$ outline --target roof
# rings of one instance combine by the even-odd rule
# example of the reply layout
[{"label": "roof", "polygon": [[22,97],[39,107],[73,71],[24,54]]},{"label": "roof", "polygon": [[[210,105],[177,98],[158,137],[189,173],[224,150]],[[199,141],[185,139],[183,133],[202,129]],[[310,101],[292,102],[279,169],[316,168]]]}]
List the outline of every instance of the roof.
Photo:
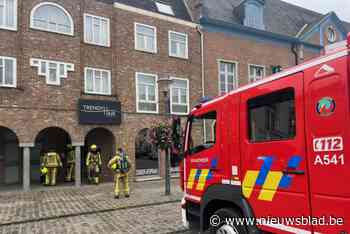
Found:
[{"label": "roof", "polygon": [[[307,24],[307,28],[311,27],[319,22],[325,15],[279,0],[265,0],[265,6],[264,22],[266,31],[287,36],[295,37],[302,28]],[[240,19],[233,13],[236,7],[240,5],[243,1],[241,0],[203,0],[203,7],[202,16],[211,19],[231,23],[241,24]],[[350,24],[345,22],[344,27],[350,31]]]},{"label": "roof", "polygon": [[[186,6],[183,1],[184,0],[114,0],[115,3],[119,3],[127,5],[145,10],[157,13],[187,21],[192,21],[189,13]],[[156,6],[155,2],[158,2],[166,4],[171,6],[173,10],[174,14],[174,16],[173,16],[159,12]]]}]

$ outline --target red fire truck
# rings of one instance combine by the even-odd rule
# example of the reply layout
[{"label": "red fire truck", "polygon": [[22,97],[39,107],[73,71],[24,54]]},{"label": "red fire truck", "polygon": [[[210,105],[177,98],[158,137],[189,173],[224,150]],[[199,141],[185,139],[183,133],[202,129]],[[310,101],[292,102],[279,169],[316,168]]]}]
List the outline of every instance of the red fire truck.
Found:
[{"label": "red fire truck", "polygon": [[200,232],[223,233],[323,233],[346,234],[350,233],[350,170],[349,162],[350,148],[350,61],[349,57],[350,47],[350,33],[346,41],[329,47],[321,57],[273,75],[265,79],[238,89],[218,98],[198,105],[191,111],[186,128],[186,134],[184,146],[184,158],[181,170],[181,181],[184,192],[182,203],[184,224],[192,226],[199,222]]}]

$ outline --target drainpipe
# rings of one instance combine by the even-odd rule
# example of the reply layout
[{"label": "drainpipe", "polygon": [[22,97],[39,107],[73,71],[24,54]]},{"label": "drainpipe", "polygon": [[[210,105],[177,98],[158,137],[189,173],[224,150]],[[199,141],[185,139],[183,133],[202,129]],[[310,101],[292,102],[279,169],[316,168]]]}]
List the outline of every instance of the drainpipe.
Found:
[{"label": "drainpipe", "polygon": [[295,58],[295,65],[298,65],[299,64],[298,49],[298,45],[297,43],[293,43],[291,47],[291,50]]},{"label": "drainpipe", "polygon": [[[202,91],[202,97],[205,97],[205,74],[204,55],[204,35],[202,29],[201,25],[197,26],[197,30],[200,35],[201,39],[201,73]],[[205,143],[207,141],[206,132],[206,124],[204,119],[203,126],[204,133],[203,135]]]},{"label": "drainpipe", "polygon": [[197,26],[197,30],[200,35],[201,39],[201,74],[202,90],[202,97],[206,96],[205,95],[205,73],[204,56],[204,36],[201,25]]}]

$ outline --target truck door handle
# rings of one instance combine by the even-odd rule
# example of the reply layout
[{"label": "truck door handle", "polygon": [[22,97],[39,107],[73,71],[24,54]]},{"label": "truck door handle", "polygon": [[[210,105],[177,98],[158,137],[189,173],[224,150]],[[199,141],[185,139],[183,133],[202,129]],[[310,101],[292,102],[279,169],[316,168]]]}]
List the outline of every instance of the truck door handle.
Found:
[{"label": "truck door handle", "polygon": [[283,169],[283,174],[289,174],[300,175],[304,175],[305,173],[305,171],[299,170],[295,170],[285,169],[284,171]]}]

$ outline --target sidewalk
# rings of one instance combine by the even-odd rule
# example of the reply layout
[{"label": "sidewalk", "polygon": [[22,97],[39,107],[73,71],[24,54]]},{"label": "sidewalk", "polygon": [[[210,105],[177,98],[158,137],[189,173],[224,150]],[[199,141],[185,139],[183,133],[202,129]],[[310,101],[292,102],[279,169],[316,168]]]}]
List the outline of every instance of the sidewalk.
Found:
[{"label": "sidewalk", "polygon": [[59,187],[49,188],[45,187],[28,192],[0,192],[0,226],[5,226],[13,224],[17,224],[47,220],[63,217],[71,217],[92,214],[98,212],[105,212],[130,208],[144,207],[148,205],[167,203],[178,203],[182,197],[182,192],[178,184],[178,180],[172,180],[172,195],[168,196],[164,196],[164,181],[159,181],[137,182],[132,184],[131,189],[131,197],[127,198],[121,197],[121,199],[115,200],[113,194],[113,186],[111,183],[98,185],[98,186],[93,185],[83,186],[81,188]]}]

